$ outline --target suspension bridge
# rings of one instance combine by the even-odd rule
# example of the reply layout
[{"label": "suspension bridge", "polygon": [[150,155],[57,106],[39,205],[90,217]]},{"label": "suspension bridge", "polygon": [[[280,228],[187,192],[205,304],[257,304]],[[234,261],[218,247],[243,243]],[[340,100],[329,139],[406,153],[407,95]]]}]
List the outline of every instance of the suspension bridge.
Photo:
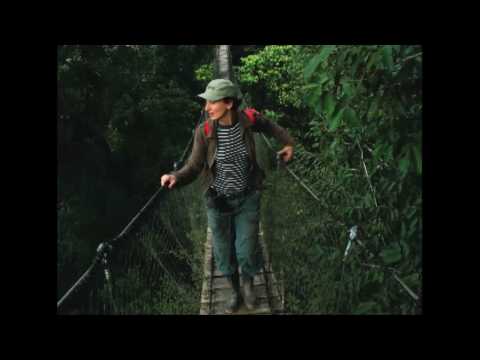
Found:
[{"label": "suspension bridge", "polygon": [[[179,210],[189,202],[198,201],[198,189],[194,186],[168,192],[162,188],[158,189],[142,208],[113,240],[101,243],[91,265],[57,303],[57,309],[61,310],[68,299],[85,286],[90,286],[88,313],[110,314],[121,314],[142,313],[147,307],[131,308],[132,298],[139,296],[135,292],[135,288],[152,289],[169,282],[181,296],[187,295],[191,302],[196,290],[199,296],[199,314],[204,315],[224,314],[228,289],[226,278],[216,268],[213,255],[212,236],[211,230],[207,228],[202,254],[203,258],[203,269],[200,293],[197,285],[190,283],[182,275],[193,273],[194,259],[191,241],[186,234],[179,234],[178,229],[188,228],[185,223],[187,219],[179,214]],[[271,259],[263,234],[263,229],[260,224],[259,239],[259,250],[263,259],[263,268],[254,278],[254,286],[257,297],[257,305],[254,310],[248,310],[243,303],[235,314],[281,314],[284,309],[284,289],[273,270]],[[125,278],[114,281],[116,274],[126,274]],[[142,305],[152,304],[154,299],[150,293],[150,299]],[[182,157],[174,167],[181,163],[187,152],[183,151]]]},{"label": "suspension bridge", "polygon": [[[211,232],[207,225],[203,199],[197,183],[168,191],[160,187],[116,237],[99,245],[90,265],[63,294],[57,303],[57,314],[188,314],[215,315],[224,313],[227,287],[226,279],[216,268],[213,256]],[[259,165],[267,172],[267,188],[263,194],[259,238],[259,250],[264,260],[264,266],[254,279],[254,286],[257,297],[257,307],[249,311],[243,304],[236,315],[274,315],[287,313],[287,290],[293,289],[302,301],[309,302],[300,295],[306,292],[305,275],[274,261],[280,257],[292,257],[290,264],[301,263],[322,272],[318,265],[335,269],[325,273],[324,281],[314,284],[314,289],[331,295],[322,300],[335,312],[341,312],[340,301],[354,285],[345,281],[345,269],[351,266],[349,260],[354,252],[367,254],[357,263],[366,269],[378,266],[371,262],[376,258],[360,238],[358,228],[339,219],[329,212],[328,203],[335,202],[335,196],[344,196],[341,190],[330,192],[332,198],[318,196],[326,191],[325,186],[336,187],[309,174],[308,168],[323,168],[318,159],[307,151],[297,151],[293,162],[287,166],[278,159],[274,147],[264,135],[255,135]],[[228,45],[217,46],[215,66],[217,77],[231,78],[231,58]],[[384,269],[412,302],[417,302],[420,298],[398,275],[395,269]],[[286,245],[301,239],[312,249],[308,259],[285,253],[296,249]],[[192,144],[193,134],[173,168],[178,168],[184,161]],[[320,246],[314,240],[328,235],[328,239],[339,239]],[[338,285],[334,288],[326,290],[321,287],[334,283]],[[322,228],[315,226],[321,216]],[[295,195],[287,199],[284,195],[288,192]],[[202,113],[196,125],[205,119]],[[364,162],[366,180],[370,180]],[[340,250],[341,256],[335,256]]]}]

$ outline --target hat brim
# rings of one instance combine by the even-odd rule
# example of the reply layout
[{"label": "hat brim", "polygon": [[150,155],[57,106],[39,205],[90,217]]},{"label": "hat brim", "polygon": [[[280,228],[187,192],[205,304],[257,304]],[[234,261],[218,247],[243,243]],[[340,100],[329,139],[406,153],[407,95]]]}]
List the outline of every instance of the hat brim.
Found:
[{"label": "hat brim", "polygon": [[235,98],[240,101],[241,99],[242,101],[243,96],[241,93],[237,93],[237,95],[235,96],[222,96],[216,95],[209,93],[205,92],[198,95],[197,96],[202,98],[206,100],[212,101],[216,101],[220,100],[224,98],[231,97]]},{"label": "hat brim", "polygon": [[197,96],[199,97],[209,101],[217,101],[225,97],[223,96],[217,96],[210,94],[206,93],[202,93]]}]

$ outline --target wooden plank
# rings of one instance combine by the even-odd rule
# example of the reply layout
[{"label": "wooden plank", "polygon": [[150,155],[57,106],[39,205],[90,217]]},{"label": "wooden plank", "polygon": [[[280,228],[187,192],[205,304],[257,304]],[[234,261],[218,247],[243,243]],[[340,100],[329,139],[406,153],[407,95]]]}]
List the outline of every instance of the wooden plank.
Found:
[{"label": "wooden plank", "polygon": [[[262,229],[259,233],[259,242],[264,260],[264,267],[254,278],[254,287],[257,297],[257,307],[253,310],[248,310],[242,302],[240,309],[235,314],[241,315],[246,314],[262,314],[281,313],[284,307],[283,284],[278,283],[273,271],[267,247],[264,241]],[[204,276],[201,294],[200,315],[214,314],[224,314],[229,287],[225,276],[215,269],[215,263],[212,254],[212,234],[209,228],[207,230],[207,240],[205,244]],[[243,280],[240,275],[240,284],[243,297]],[[272,306],[270,309],[270,302]]]},{"label": "wooden plank", "polygon": [[[266,292],[262,292],[259,294],[257,294],[257,300],[256,302],[258,306],[258,304],[262,304],[268,302],[269,299]],[[225,290],[221,289],[222,293],[218,296],[212,304],[214,304],[218,306],[223,303],[226,303],[226,299],[227,295],[222,292]],[[278,303],[281,302],[281,298],[277,297],[274,297],[270,296],[270,301]],[[205,307],[210,303],[201,303],[201,307]]]},{"label": "wooden plank", "polygon": [[212,260],[213,262],[212,256],[211,233],[209,233],[208,235],[207,233],[207,238],[204,247],[204,266],[203,271],[204,269],[204,274],[210,274],[211,270]]},{"label": "wooden plank", "polygon": [[[227,279],[224,277],[220,277],[222,278],[214,278],[213,280],[213,284],[212,289],[218,289],[229,288],[230,286],[228,283]],[[257,286],[264,285],[266,281],[262,281],[261,277],[260,279],[255,280],[254,278],[254,287]],[[240,279],[240,286],[242,289],[243,285],[243,281],[244,280]]]},{"label": "wooden plank", "polygon": [[[217,271],[219,270],[215,270],[213,278],[219,278],[224,277],[226,276],[221,273]],[[267,271],[265,272],[263,268],[257,273],[257,275],[268,274],[272,273],[272,271]]]},{"label": "wooden plank", "polygon": [[207,309],[206,309],[202,307],[201,307],[200,311],[200,315],[209,315],[208,307]]},{"label": "wooden plank", "polygon": [[[255,290],[257,298],[257,304],[256,309],[250,310],[244,305],[243,300],[240,307],[237,312],[232,315],[245,315],[250,314],[254,315],[261,314],[271,314],[272,310],[270,307],[268,296],[265,285],[255,286]],[[216,289],[214,293],[214,307],[213,314],[224,314],[225,309],[228,298],[230,294],[230,289]],[[281,299],[275,299],[274,303],[277,304]],[[242,296],[244,295],[242,288],[241,290]]]},{"label": "wooden plank", "polygon": [[203,272],[204,274],[202,286],[201,296],[200,303],[201,301],[200,312],[201,316],[202,315],[211,313],[210,307],[210,303],[212,280],[211,274],[212,264],[212,234],[210,229],[208,227],[207,232],[207,237],[204,248],[204,265]]},{"label": "wooden plank", "polygon": [[[266,298],[263,299],[263,301],[259,302],[257,306],[254,310],[249,310],[242,302],[242,304],[236,313],[231,315],[247,315],[266,314],[270,314],[271,310]],[[215,302],[213,307],[214,309],[213,314],[218,315],[228,315],[230,314],[225,314],[226,302]]]},{"label": "wooden plank", "polygon": [[[254,276],[253,282],[254,286],[259,285],[264,285],[265,283],[265,277],[263,273],[260,273]],[[243,280],[242,282],[242,287],[243,285]]]},{"label": "wooden plank", "polygon": [[202,290],[201,299],[201,303],[206,303],[210,301],[210,291],[208,291]]},{"label": "wooden plank", "polygon": [[[271,260],[267,245],[263,237],[263,235],[259,240],[261,247],[265,263],[265,268],[270,270],[264,274],[268,287],[269,292],[272,300],[272,307],[274,312],[280,313],[284,311],[284,290],[283,283],[279,282],[276,277],[271,264]],[[260,223],[260,229],[263,234],[263,229]]]},{"label": "wooden plank", "polygon": [[277,282],[273,273],[269,274],[265,274],[264,276],[266,279],[266,283],[268,287],[268,291],[269,295],[272,300],[271,306],[273,311],[277,313],[282,312],[284,308],[284,299],[281,290],[281,284]]},{"label": "wooden plank", "polygon": [[277,297],[276,298],[275,296],[270,298],[272,305],[272,312],[275,313],[283,313],[284,311],[283,298]]},{"label": "wooden plank", "polygon": [[224,276],[223,273],[222,273],[217,269],[215,267],[215,270],[213,276],[216,277],[222,277]]},{"label": "wooden plank", "polygon": [[[212,289],[218,289],[229,288],[230,286],[227,281],[228,280],[224,277],[220,277],[218,278],[214,278],[213,281]],[[265,285],[265,277],[262,275],[257,275],[254,279],[254,287],[258,286]],[[240,287],[243,287],[243,281],[244,280],[240,279]],[[277,283],[272,283],[271,279],[269,283],[270,284],[274,285]],[[272,277],[268,277],[269,280]],[[280,294],[275,294],[278,295]]]},{"label": "wooden plank", "polygon": [[270,286],[272,296],[282,297],[281,296],[280,287],[280,283],[278,282],[277,281],[273,273],[272,273],[264,275],[265,276],[267,280],[269,288]]},{"label": "wooden plank", "polygon": [[[226,302],[230,295],[231,291],[229,288],[218,288],[220,289],[215,289],[213,294],[213,298],[216,303],[222,301]],[[257,297],[266,298],[267,294],[265,285],[254,286],[254,290]],[[242,296],[243,298],[244,294],[243,289],[239,289]]]},{"label": "wooden plank", "polygon": [[215,303],[224,302],[226,302],[229,296],[231,290],[227,288],[216,288],[213,293],[212,295]]},{"label": "wooden plank", "polygon": [[212,290],[225,288],[229,288],[229,285],[226,278],[224,277],[218,277],[220,278],[215,278],[211,281],[213,281]]}]

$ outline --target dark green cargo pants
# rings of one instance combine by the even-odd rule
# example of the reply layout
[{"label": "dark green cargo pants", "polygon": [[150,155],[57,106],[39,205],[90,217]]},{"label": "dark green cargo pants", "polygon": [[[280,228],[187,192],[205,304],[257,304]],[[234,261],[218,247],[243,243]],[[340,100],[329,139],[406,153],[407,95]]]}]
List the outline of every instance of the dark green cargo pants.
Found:
[{"label": "dark green cargo pants", "polygon": [[207,198],[207,209],[208,225],[212,231],[213,241],[214,257],[217,269],[224,275],[229,276],[235,272],[237,266],[240,266],[242,273],[253,277],[263,267],[263,259],[258,242],[260,200],[261,195],[261,191],[254,191],[246,195],[233,199],[222,199],[225,206],[219,207],[214,204]]}]

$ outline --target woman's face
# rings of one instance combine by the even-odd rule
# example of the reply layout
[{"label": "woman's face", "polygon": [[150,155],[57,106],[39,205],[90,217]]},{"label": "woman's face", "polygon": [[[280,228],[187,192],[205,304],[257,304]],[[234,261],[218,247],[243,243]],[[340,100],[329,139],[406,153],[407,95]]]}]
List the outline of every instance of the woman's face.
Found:
[{"label": "woman's face", "polygon": [[211,101],[207,100],[205,104],[205,110],[208,114],[211,119],[213,120],[217,120],[223,116],[226,112],[226,111],[230,110],[232,106],[232,102],[225,102],[222,100],[215,101]]}]

